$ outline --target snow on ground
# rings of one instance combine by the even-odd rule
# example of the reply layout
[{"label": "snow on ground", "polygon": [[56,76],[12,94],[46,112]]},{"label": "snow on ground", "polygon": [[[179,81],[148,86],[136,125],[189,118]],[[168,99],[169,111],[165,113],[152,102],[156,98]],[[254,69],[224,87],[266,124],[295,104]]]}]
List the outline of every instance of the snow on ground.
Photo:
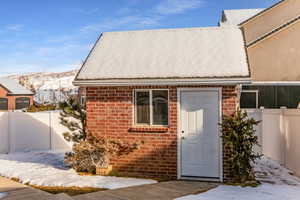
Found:
[{"label": "snow on ground", "polygon": [[281,185],[262,184],[261,186],[257,187],[247,187],[245,188],[233,186],[220,186],[203,194],[186,196],[176,200],[300,200],[300,188],[295,186]]},{"label": "snow on ground", "polygon": [[0,176],[11,178],[18,178],[23,184],[27,183],[32,185],[45,186],[54,186],[77,187],[89,187],[100,188],[113,189],[126,187],[139,185],[157,183],[153,180],[142,179],[128,178],[113,177],[103,176],[79,176],[74,170],[66,168],[63,163],[64,153],[44,152],[28,152],[26,153],[0,154]]},{"label": "snow on ground", "polygon": [[300,178],[293,176],[292,172],[286,169],[280,165],[276,162],[266,158],[262,158],[262,159],[258,161],[254,167],[256,173],[257,179],[263,183],[257,187],[246,187],[228,186],[224,185],[216,188],[205,193],[200,194],[196,195],[191,195],[184,197],[176,199],[179,200],[225,200],[254,200],[300,200]]},{"label": "snow on ground", "polygon": [[5,193],[0,193],[0,199],[5,197],[7,194]]},{"label": "snow on ground", "polygon": [[254,167],[255,173],[258,180],[264,183],[267,183],[281,185],[292,185],[299,186],[300,188],[300,178],[297,177],[293,175],[293,172],[283,167],[277,162],[267,158],[263,157],[262,159],[258,160]]}]

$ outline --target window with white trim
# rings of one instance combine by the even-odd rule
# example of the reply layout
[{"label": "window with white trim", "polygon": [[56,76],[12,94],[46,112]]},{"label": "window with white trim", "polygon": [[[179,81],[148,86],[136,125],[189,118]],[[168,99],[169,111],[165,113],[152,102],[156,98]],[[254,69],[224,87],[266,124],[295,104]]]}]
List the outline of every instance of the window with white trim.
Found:
[{"label": "window with white trim", "polygon": [[161,125],[165,126],[168,125],[168,119],[169,113],[168,104],[169,98],[169,94],[168,90],[158,89],[155,89],[151,90],[135,90],[135,124],[140,125]]}]

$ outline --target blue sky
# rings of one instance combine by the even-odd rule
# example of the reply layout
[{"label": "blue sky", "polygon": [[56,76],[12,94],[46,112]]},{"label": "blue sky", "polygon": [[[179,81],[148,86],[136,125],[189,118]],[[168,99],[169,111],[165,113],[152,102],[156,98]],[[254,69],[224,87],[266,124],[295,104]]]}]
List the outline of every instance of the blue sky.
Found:
[{"label": "blue sky", "polygon": [[87,55],[93,44],[101,33],[107,31],[130,30],[186,27],[215,26],[220,19],[221,11],[225,9],[256,8],[265,8],[277,2],[279,0],[2,0],[0,8],[0,75],[7,74],[34,72],[58,72],[78,68]]}]

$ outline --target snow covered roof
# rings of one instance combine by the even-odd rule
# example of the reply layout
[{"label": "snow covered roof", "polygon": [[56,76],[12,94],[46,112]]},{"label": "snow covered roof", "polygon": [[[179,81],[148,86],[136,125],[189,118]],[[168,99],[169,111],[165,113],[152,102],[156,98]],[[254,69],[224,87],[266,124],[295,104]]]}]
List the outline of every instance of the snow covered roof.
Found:
[{"label": "snow covered roof", "polygon": [[25,88],[15,81],[11,79],[2,77],[0,77],[0,86],[2,86],[9,91],[10,94],[19,95],[33,95],[33,93]]},{"label": "snow covered roof", "polygon": [[259,13],[265,9],[238,9],[236,10],[224,10],[223,13],[222,19],[220,23],[221,26],[236,26]]},{"label": "snow covered roof", "polygon": [[151,79],[174,78],[240,78],[249,77],[249,72],[243,37],[241,30],[236,27],[228,27],[224,28],[216,27],[208,28],[165,29],[161,30],[153,30],[103,33],[94,47],[78,74],[74,82],[75,84],[85,80],[129,79]]}]

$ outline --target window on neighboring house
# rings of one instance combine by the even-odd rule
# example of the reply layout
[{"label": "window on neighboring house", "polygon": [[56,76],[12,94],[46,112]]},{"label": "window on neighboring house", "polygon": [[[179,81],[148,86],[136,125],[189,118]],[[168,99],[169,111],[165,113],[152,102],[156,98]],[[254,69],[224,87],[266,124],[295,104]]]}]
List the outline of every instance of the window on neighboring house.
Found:
[{"label": "window on neighboring house", "polygon": [[253,108],[254,109],[258,108],[258,91],[256,90],[242,90],[241,94],[240,107],[245,109],[249,109]]},{"label": "window on neighboring house", "polygon": [[26,97],[18,97],[20,98],[16,98],[16,103],[15,101],[16,105],[16,108],[17,110],[27,108],[30,106],[30,98]]},{"label": "window on neighboring house", "polygon": [[283,107],[285,107],[293,109],[297,108],[300,102],[300,86],[294,85],[287,86],[279,85],[244,85],[242,89],[240,105],[241,105],[241,108],[258,108],[263,107],[269,109],[277,109]]},{"label": "window on neighboring house", "polygon": [[6,98],[0,98],[0,110],[8,110],[8,99]]},{"label": "window on neighboring house", "polygon": [[136,90],[135,93],[135,123],[139,125],[168,125],[168,98],[169,100],[168,94],[168,90]]}]

